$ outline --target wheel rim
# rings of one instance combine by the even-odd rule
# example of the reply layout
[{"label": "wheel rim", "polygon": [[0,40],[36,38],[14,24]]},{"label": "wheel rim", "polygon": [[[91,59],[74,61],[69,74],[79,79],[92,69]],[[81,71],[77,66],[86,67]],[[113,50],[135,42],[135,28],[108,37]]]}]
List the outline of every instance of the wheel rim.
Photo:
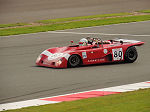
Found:
[{"label": "wheel rim", "polygon": [[131,60],[134,60],[136,57],[135,52],[132,50],[130,50],[128,54],[128,58]]},{"label": "wheel rim", "polygon": [[78,66],[80,64],[80,60],[78,56],[74,55],[70,57],[69,62],[72,67]]},{"label": "wheel rim", "polygon": [[130,51],[129,54],[129,58],[133,58],[135,55],[136,54],[132,51]]},{"label": "wheel rim", "polygon": [[75,65],[76,64],[80,61],[79,60],[77,56],[75,56],[71,58],[71,64]]}]

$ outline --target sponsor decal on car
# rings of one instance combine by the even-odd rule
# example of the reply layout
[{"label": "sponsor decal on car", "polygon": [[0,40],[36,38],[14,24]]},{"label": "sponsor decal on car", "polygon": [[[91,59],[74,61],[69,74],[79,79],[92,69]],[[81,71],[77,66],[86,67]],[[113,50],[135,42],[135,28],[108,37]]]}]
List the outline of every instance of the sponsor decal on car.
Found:
[{"label": "sponsor decal on car", "polygon": [[96,58],[98,59],[89,59],[88,62],[93,62],[100,61],[104,61],[104,59]]},{"label": "sponsor decal on car", "polygon": [[107,54],[108,50],[107,52],[107,49],[104,49],[104,53]]},{"label": "sponsor decal on car", "polygon": [[86,52],[82,52],[82,55],[83,59],[87,58],[87,56]]}]

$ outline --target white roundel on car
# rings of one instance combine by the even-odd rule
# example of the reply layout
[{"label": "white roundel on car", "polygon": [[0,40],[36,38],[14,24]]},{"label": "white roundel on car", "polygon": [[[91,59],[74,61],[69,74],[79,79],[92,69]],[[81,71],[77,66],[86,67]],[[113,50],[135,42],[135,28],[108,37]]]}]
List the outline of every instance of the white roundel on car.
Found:
[{"label": "white roundel on car", "polygon": [[66,58],[68,61],[68,59],[70,55],[71,54],[65,53],[54,53],[54,54],[46,50],[40,54],[44,54],[44,55],[48,56],[48,60],[51,60],[56,59],[62,57]]},{"label": "white roundel on car", "polygon": [[63,57],[64,54],[62,53],[53,53],[55,54],[50,53],[52,54],[48,56],[48,60],[52,60],[60,57]]},{"label": "white roundel on car", "polygon": [[117,49],[112,49],[113,56],[113,60],[116,61],[123,60],[123,49],[121,48],[115,48]]},{"label": "white roundel on car", "polygon": [[55,54],[51,54],[48,58],[48,60],[51,60],[63,57],[67,59],[68,61],[68,59],[70,55],[71,54],[65,53],[53,53]]}]

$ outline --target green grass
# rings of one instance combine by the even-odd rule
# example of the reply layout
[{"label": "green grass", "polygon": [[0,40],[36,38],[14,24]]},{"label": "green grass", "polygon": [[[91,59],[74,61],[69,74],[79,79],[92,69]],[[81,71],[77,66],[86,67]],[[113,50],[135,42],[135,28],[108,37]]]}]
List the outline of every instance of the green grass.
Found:
[{"label": "green grass", "polygon": [[131,15],[131,13],[113,13],[115,14],[110,14],[96,15],[87,16],[77,17],[63,18],[54,19],[44,20],[37,21],[38,23],[42,23],[47,24],[61,22],[67,22],[77,20],[75,21],[80,20],[93,19],[100,18],[109,17],[113,17],[122,16]]},{"label": "green grass", "polygon": [[150,15],[138,15],[140,16],[135,16],[121,17],[111,18],[95,20],[89,20],[73,21],[65,23],[59,23],[48,25],[35,26],[31,27],[14,28],[4,29],[0,29],[0,36],[16,35],[21,34],[33,33],[42,32],[51,31],[60,30],[69,29],[78,28],[87,27],[96,26],[105,25],[116,24],[123,23],[136,22],[150,20]]},{"label": "green grass", "polygon": [[150,10],[142,10],[138,12],[146,13],[150,13]]},{"label": "green grass", "polygon": [[34,107],[29,107],[21,109],[13,110],[9,110],[4,112],[150,112],[150,89],[143,89],[145,90],[141,90],[130,92],[124,93],[112,95],[102,97],[85,99],[81,100],[74,101],[68,102],[64,102],[56,104],[52,104]]},{"label": "green grass", "polygon": [[18,26],[31,25],[27,23],[16,23],[14,24],[0,24],[0,28],[15,27]]}]

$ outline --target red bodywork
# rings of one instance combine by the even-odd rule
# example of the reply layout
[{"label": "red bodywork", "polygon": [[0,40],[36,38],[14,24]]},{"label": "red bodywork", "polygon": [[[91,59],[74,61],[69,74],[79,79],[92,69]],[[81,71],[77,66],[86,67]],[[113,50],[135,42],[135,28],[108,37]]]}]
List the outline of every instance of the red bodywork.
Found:
[{"label": "red bodywork", "polygon": [[106,63],[115,62],[124,61],[124,56],[126,51],[128,47],[135,46],[139,46],[144,44],[144,42],[133,40],[122,39],[118,39],[113,41],[109,40],[106,41],[110,43],[108,44],[99,44],[99,46],[98,48],[96,44],[91,45],[89,44],[86,46],[73,45],[69,46],[63,47],[50,48],[41,53],[37,59],[36,62],[37,65],[42,66],[57,68],[67,68],[68,66],[68,60],[71,55],[75,54],[79,56],[81,56],[80,57],[82,61],[82,65],[96,64],[99,63]]}]

